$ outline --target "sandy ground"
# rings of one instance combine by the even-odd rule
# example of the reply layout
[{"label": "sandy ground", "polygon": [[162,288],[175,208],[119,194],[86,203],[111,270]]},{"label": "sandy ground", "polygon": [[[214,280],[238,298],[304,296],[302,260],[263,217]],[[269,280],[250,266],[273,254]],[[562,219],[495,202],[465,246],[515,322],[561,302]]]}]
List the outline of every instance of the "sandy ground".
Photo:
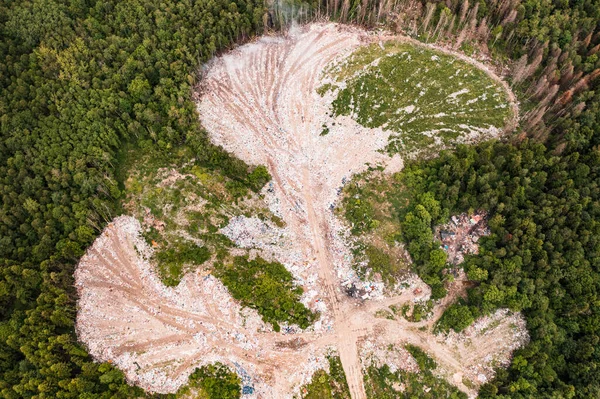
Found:
[{"label": "sandy ground", "polygon": [[[332,24],[316,24],[292,30],[286,37],[264,37],[212,61],[208,68],[199,96],[198,110],[212,140],[248,163],[266,165],[274,179],[263,191],[266,203],[287,225],[279,231],[268,232],[259,237],[252,237],[255,221],[238,218],[224,231],[242,246],[259,248],[282,262],[306,288],[305,302],[322,311],[321,320],[308,330],[291,335],[273,333],[255,312],[240,308],[217,279],[196,273],[188,274],[177,288],[163,287],[148,261],[151,250],[139,236],[139,223],[132,218],[122,216],[113,222],[82,258],[76,273],[76,282],[80,297],[77,324],[78,335],[96,359],[112,361],[125,372],[129,380],[152,392],[172,392],[182,385],[196,366],[216,361],[229,364],[241,374],[250,376],[255,398],[289,398],[325,361],[325,353],[332,348],[339,353],[353,398],[365,398],[361,358],[362,346],[369,339],[377,345],[408,342],[419,345],[437,360],[447,379],[472,396],[476,392],[462,384],[462,377],[486,379],[493,375],[486,365],[497,359],[510,359],[511,350],[525,342],[526,338],[507,333],[508,314],[482,336],[487,343],[474,352],[466,342],[480,336],[435,337],[429,330],[448,302],[435,306],[433,318],[420,324],[374,317],[376,310],[414,299],[413,289],[429,290],[418,278],[409,289],[390,299],[377,294],[374,300],[363,303],[344,295],[340,283],[353,278],[352,257],[344,239],[347,229],[331,210],[343,181],[373,164],[389,165],[395,171],[402,167],[402,160],[397,157],[391,160],[379,151],[385,146],[391,131],[364,128],[348,117],[338,117],[327,136],[319,136],[323,123],[329,120],[331,97],[321,97],[314,90],[321,85],[321,73],[329,63],[348,55],[359,46],[381,39],[360,29]],[[506,344],[490,345],[496,338]]]}]

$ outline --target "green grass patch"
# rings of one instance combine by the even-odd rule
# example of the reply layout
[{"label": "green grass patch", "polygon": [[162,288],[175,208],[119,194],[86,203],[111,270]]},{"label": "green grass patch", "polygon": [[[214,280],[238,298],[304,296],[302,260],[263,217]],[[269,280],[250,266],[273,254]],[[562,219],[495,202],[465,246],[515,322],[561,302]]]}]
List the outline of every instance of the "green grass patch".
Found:
[{"label": "green grass patch", "polygon": [[360,238],[355,242],[353,253],[357,261],[354,267],[359,276],[365,277],[370,273],[378,273],[386,286],[391,287],[395,285],[397,279],[403,271],[408,269],[405,251],[396,244],[401,238],[398,219],[408,200],[404,195],[403,186],[397,182],[393,176],[385,175],[379,171],[372,171],[361,174],[344,187],[344,193],[338,213],[346,219],[353,235]]},{"label": "green grass patch", "polygon": [[390,139],[389,152],[410,153],[427,149],[431,151],[455,144],[471,134],[489,128],[502,128],[510,115],[507,97],[502,87],[479,68],[457,58],[420,46],[387,41],[383,49],[376,44],[360,48],[350,58],[324,72],[339,82],[346,82],[345,87],[323,86],[319,91],[338,90],[332,106],[334,115],[350,115],[361,125],[371,128],[382,127],[398,133]]},{"label": "green grass patch", "polygon": [[400,271],[404,269],[404,265],[394,261],[388,253],[381,249],[372,245],[367,244],[364,252],[368,259],[368,267],[372,273],[377,273],[381,275],[384,282],[388,285],[393,285]]},{"label": "green grass patch", "polygon": [[312,312],[301,303],[302,288],[294,284],[292,274],[279,262],[269,262],[259,257],[251,260],[246,257],[235,257],[232,263],[220,263],[216,265],[216,274],[223,282],[234,298],[240,301],[243,305],[257,310],[265,322],[272,324],[275,331],[280,331],[280,322],[285,322],[297,325],[304,329],[317,319],[318,314]]}]

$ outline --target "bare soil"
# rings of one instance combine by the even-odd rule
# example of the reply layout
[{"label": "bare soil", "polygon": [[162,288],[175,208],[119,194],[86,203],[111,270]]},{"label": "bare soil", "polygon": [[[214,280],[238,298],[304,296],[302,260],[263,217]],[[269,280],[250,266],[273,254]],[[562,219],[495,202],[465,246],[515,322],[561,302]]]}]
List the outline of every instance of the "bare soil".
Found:
[{"label": "bare soil", "polygon": [[[199,93],[198,112],[212,140],[248,163],[266,165],[274,180],[262,192],[269,209],[284,221],[283,235],[286,245],[277,246],[271,233],[265,235],[270,242],[260,245],[252,243],[282,262],[297,278],[308,286],[306,301],[313,305],[317,299],[323,316],[315,326],[293,335],[273,332],[254,311],[240,308],[217,278],[190,272],[176,288],[166,288],[157,278],[149,261],[152,249],[139,237],[140,225],[133,217],[120,217],[110,224],[82,259],[75,275],[80,298],[77,325],[78,335],[96,359],[112,362],[125,372],[130,381],[152,392],[173,392],[185,383],[190,373],[199,365],[219,361],[251,376],[255,394],[247,397],[274,398],[292,397],[318,368],[326,367],[325,354],[332,349],[339,353],[353,399],[365,398],[361,357],[365,341],[381,347],[391,343],[410,343],[420,346],[437,361],[446,378],[471,395],[477,393],[462,383],[463,376],[477,386],[492,375],[491,366],[496,359],[509,360],[511,351],[526,341],[526,334],[513,334],[507,325],[524,326],[521,315],[501,315],[498,322],[480,334],[437,337],[431,333],[432,326],[449,302],[434,306],[434,317],[421,323],[376,318],[375,313],[392,305],[427,297],[429,289],[419,278],[412,277],[412,284],[403,292],[390,298],[361,302],[347,296],[341,288],[341,283],[353,277],[352,256],[344,240],[347,229],[331,210],[343,181],[375,164],[387,165],[390,159],[381,152],[391,132],[364,128],[348,117],[337,117],[328,135],[320,136],[323,123],[328,120],[332,98],[318,95],[315,90],[321,83],[321,73],[328,64],[348,55],[357,47],[381,39],[375,35],[356,28],[332,24],[314,24],[292,30],[286,37],[264,37],[211,62]],[[393,158],[391,169],[401,168],[401,159]],[[393,356],[382,360],[393,363]]]}]

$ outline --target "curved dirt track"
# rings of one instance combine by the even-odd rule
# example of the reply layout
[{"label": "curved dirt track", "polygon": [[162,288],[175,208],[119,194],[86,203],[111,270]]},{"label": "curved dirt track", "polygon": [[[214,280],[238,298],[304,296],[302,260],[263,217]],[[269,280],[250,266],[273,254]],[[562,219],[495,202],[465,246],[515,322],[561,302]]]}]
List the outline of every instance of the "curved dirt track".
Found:
[{"label": "curved dirt track", "polygon": [[[202,84],[198,110],[212,140],[248,163],[266,165],[273,178],[272,186],[262,192],[272,211],[284,219],[297,258],[280,260],[295,273],[301,269],[304,276],[317,275],[316,296],[326,305],[319,328],[291,336],[273,333],[253,311],[241,309],[218,280],[195,273],[187,275],[177,288],[166,288],[160,283],[142,254],[151,251],[139,236],[139,224],[131,218],[120,217],[106,230],[82,259],[76,273],[76,282],[80,295],[77,325],[79,336],[96,359],[112,361],[125,371],[129,380],[153,392],[174,392],[197,366],[219,360],[252,376],[257,398],[287,398],[308,379],[315,363],[320,364],[328,347],[333,347],[339,353],[353,399],[366,398],[358,346],[365,337],[373,337],[380,345],[414,343],[429,352],[448,373],[448,378],[463,390],[474,394],[454,375],[491,355],[510,356],[510,350],[497,351],[493,346],[475,356],[468,355],[468,349],[451,346],[416,327],[430,327],[436,318],[422,324],[374,317],[376,310],[415,299],[411,290],[395,297],[361,305],[341,292],[340,285],[351,266],[351,255],[341,236],[345,229],[330,210],[343,179],[366,169],[369,164],[389,164],[389,158],[379,152],[387,143],[390,132],[362,127],[348,117],[338,117],[328,135],[320,136],[323,123],[329,119],[331,97],[318,95],[315,89],[322,84],[321,73],[328,64],[351,53],[356,47],[381,39],[360,29],[332,24],[317,24],[296,29],[285,37],[264,37],[213,61]],[[282,349],[282,344],[298,337],[303,343],[294,349]],[[490,332],[505,335],[506,323],[502,323]],[[433,310],[437,317],[445,303]]]}]

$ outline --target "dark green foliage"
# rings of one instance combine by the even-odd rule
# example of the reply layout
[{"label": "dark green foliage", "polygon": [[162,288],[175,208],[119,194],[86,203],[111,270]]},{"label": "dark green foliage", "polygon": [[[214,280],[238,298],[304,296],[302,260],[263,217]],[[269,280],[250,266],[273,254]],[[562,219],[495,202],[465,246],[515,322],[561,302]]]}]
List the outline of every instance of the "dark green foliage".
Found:
[{"label": "dark green foliage", "polygon": [[253,171],[249,175],[248,173],[247,182],[248,186],[254,191],[258,192],[271,178],[269,173],[265,166],[261,165],[255,167]]},{"label": "dark green foliage", "polygon": [[[438,329],[463,329],[476,317],[502,307],[524,312],[532,341],[524,348],[517,351],[510,369],[498,373],[497,378],[482,391],[487,396],[499,394],[515,397],[548,397],[552,394],[562,397],[595,397],[600,391],[598,381],[600,314],[600,173],[600,152],[596,148],[583,153],[571,152],[559,157],[547,152],[542,145],[526,142],[518,147],[492,142],[473,147],[460,146],[455,153],[443,152],[439,158],[425,163],[409,165],[403,173],[407,185],[415,194],[427,192],[437,200],[443,210],[458,213],[481,207],[490,211],[491,236],[481,240],[480,255],[466,257],[464,268],[479,283],[468,291],[468,301],[452,305],[439,321]],[[426,235],[424,228],[419,227],[415,236]]]},{"label": "dark green foliage", "polygon": [[446,291],[443,286],[443,276],[442,272],[445,268],[447,255],[444,251],[440,249],[440,242],[434,241],[433,232],[433,227],[443,221],[447,214],[447,210],[442,210],[438,201],[428,193],[421,195],[415,200],[407,213],[401,216],[401,225],[403,237],[407,244],[407,248],[413,260],[414,267],[417,272],[432,289],[432,299],[438,299],[446,296]]},{"label": "dark green foliage", "polygon": [[[419,373],[411,373],[401,370],[392,373],[387,363],[380,368],[370,366],[366,369],[365,380],[365,386],[368,399],[397,399],[401,398],[446,399],[466,399],[467,395],[462,392],[442,378],[436,377],[432,374],[430,370],[423,370]],[[402,384],[403,390],[398,389]],[[430,389],[426,392],[425,387]]]},{"label": "dark green foliage", "polygon": [[407,351],[411,353],[411,354],[415,359],[421,371],[429,371],[433,370],[437,368],[437,363],[419,347],[408,343],[405,347]]},{"label": "dark green foliage", "polygon": [[183,266],[186,264],[201,265],[210,258],[210,251],[204,246],[200,247],[194,243],[187,241],[179,241],[166,249],[157,252],[156,257],[158,264],[158,272],[163,282],[169,286],[174,286],[178,285],[185,271]]},{"label": "dark green foliage", "polygon": [[453,304],[446,310],[436,324],[436,330],[447,332],[451,329],[459,332],[463,330],[473,323],[476,317],[479,313],[476,307],[472,309],[464,304],[462,300],[459,303]]},{"label": "dark green foliage", "polygon": [[367,245],[365,249],[365,254],[368,259],[368,267],[375,273],[379,273],[386,284],[393,286],[395,279],[402,268],[402,265],[396,262],[384,251],[372,245]]},{"label": "dark green foliage", "polygon": [[330,371],[327,373],[323,370],[318,370],[313,376],[311,382],[302,388],[301,391],[302,399],[349,399],[351,398],[345,374],[343,370],[339,356],[329,356],[328,358]]},{"label": "dark green foliage", "polygon": [[238,399],[241,394],[241,380],[239,376],[224,365],[219,363],[216,363],[196,369],[190,376],[188,380],[188,386],[179,390],[176,396],[183,398],[190,398],[190,393],[197,393],[193,397],[200,399]]},{"label": "dark green foliage", "polygon": [[275,331],[280,331],[279,322],[286,322],[292,324],[296,324],[302,328],[306,328],[317,319],[317,314],[313,313],[299,301],[303,289],[294,285],[292,274],[279,262],[268,262],[260,257],[250,260],[246,257],[235,257],[233,263],[228,265],[220,264],[216,265],[216,274],[228,289],[234,298],[241,301],[242,305],[256,309],[262,317],[264,321],[272,324]]}]

